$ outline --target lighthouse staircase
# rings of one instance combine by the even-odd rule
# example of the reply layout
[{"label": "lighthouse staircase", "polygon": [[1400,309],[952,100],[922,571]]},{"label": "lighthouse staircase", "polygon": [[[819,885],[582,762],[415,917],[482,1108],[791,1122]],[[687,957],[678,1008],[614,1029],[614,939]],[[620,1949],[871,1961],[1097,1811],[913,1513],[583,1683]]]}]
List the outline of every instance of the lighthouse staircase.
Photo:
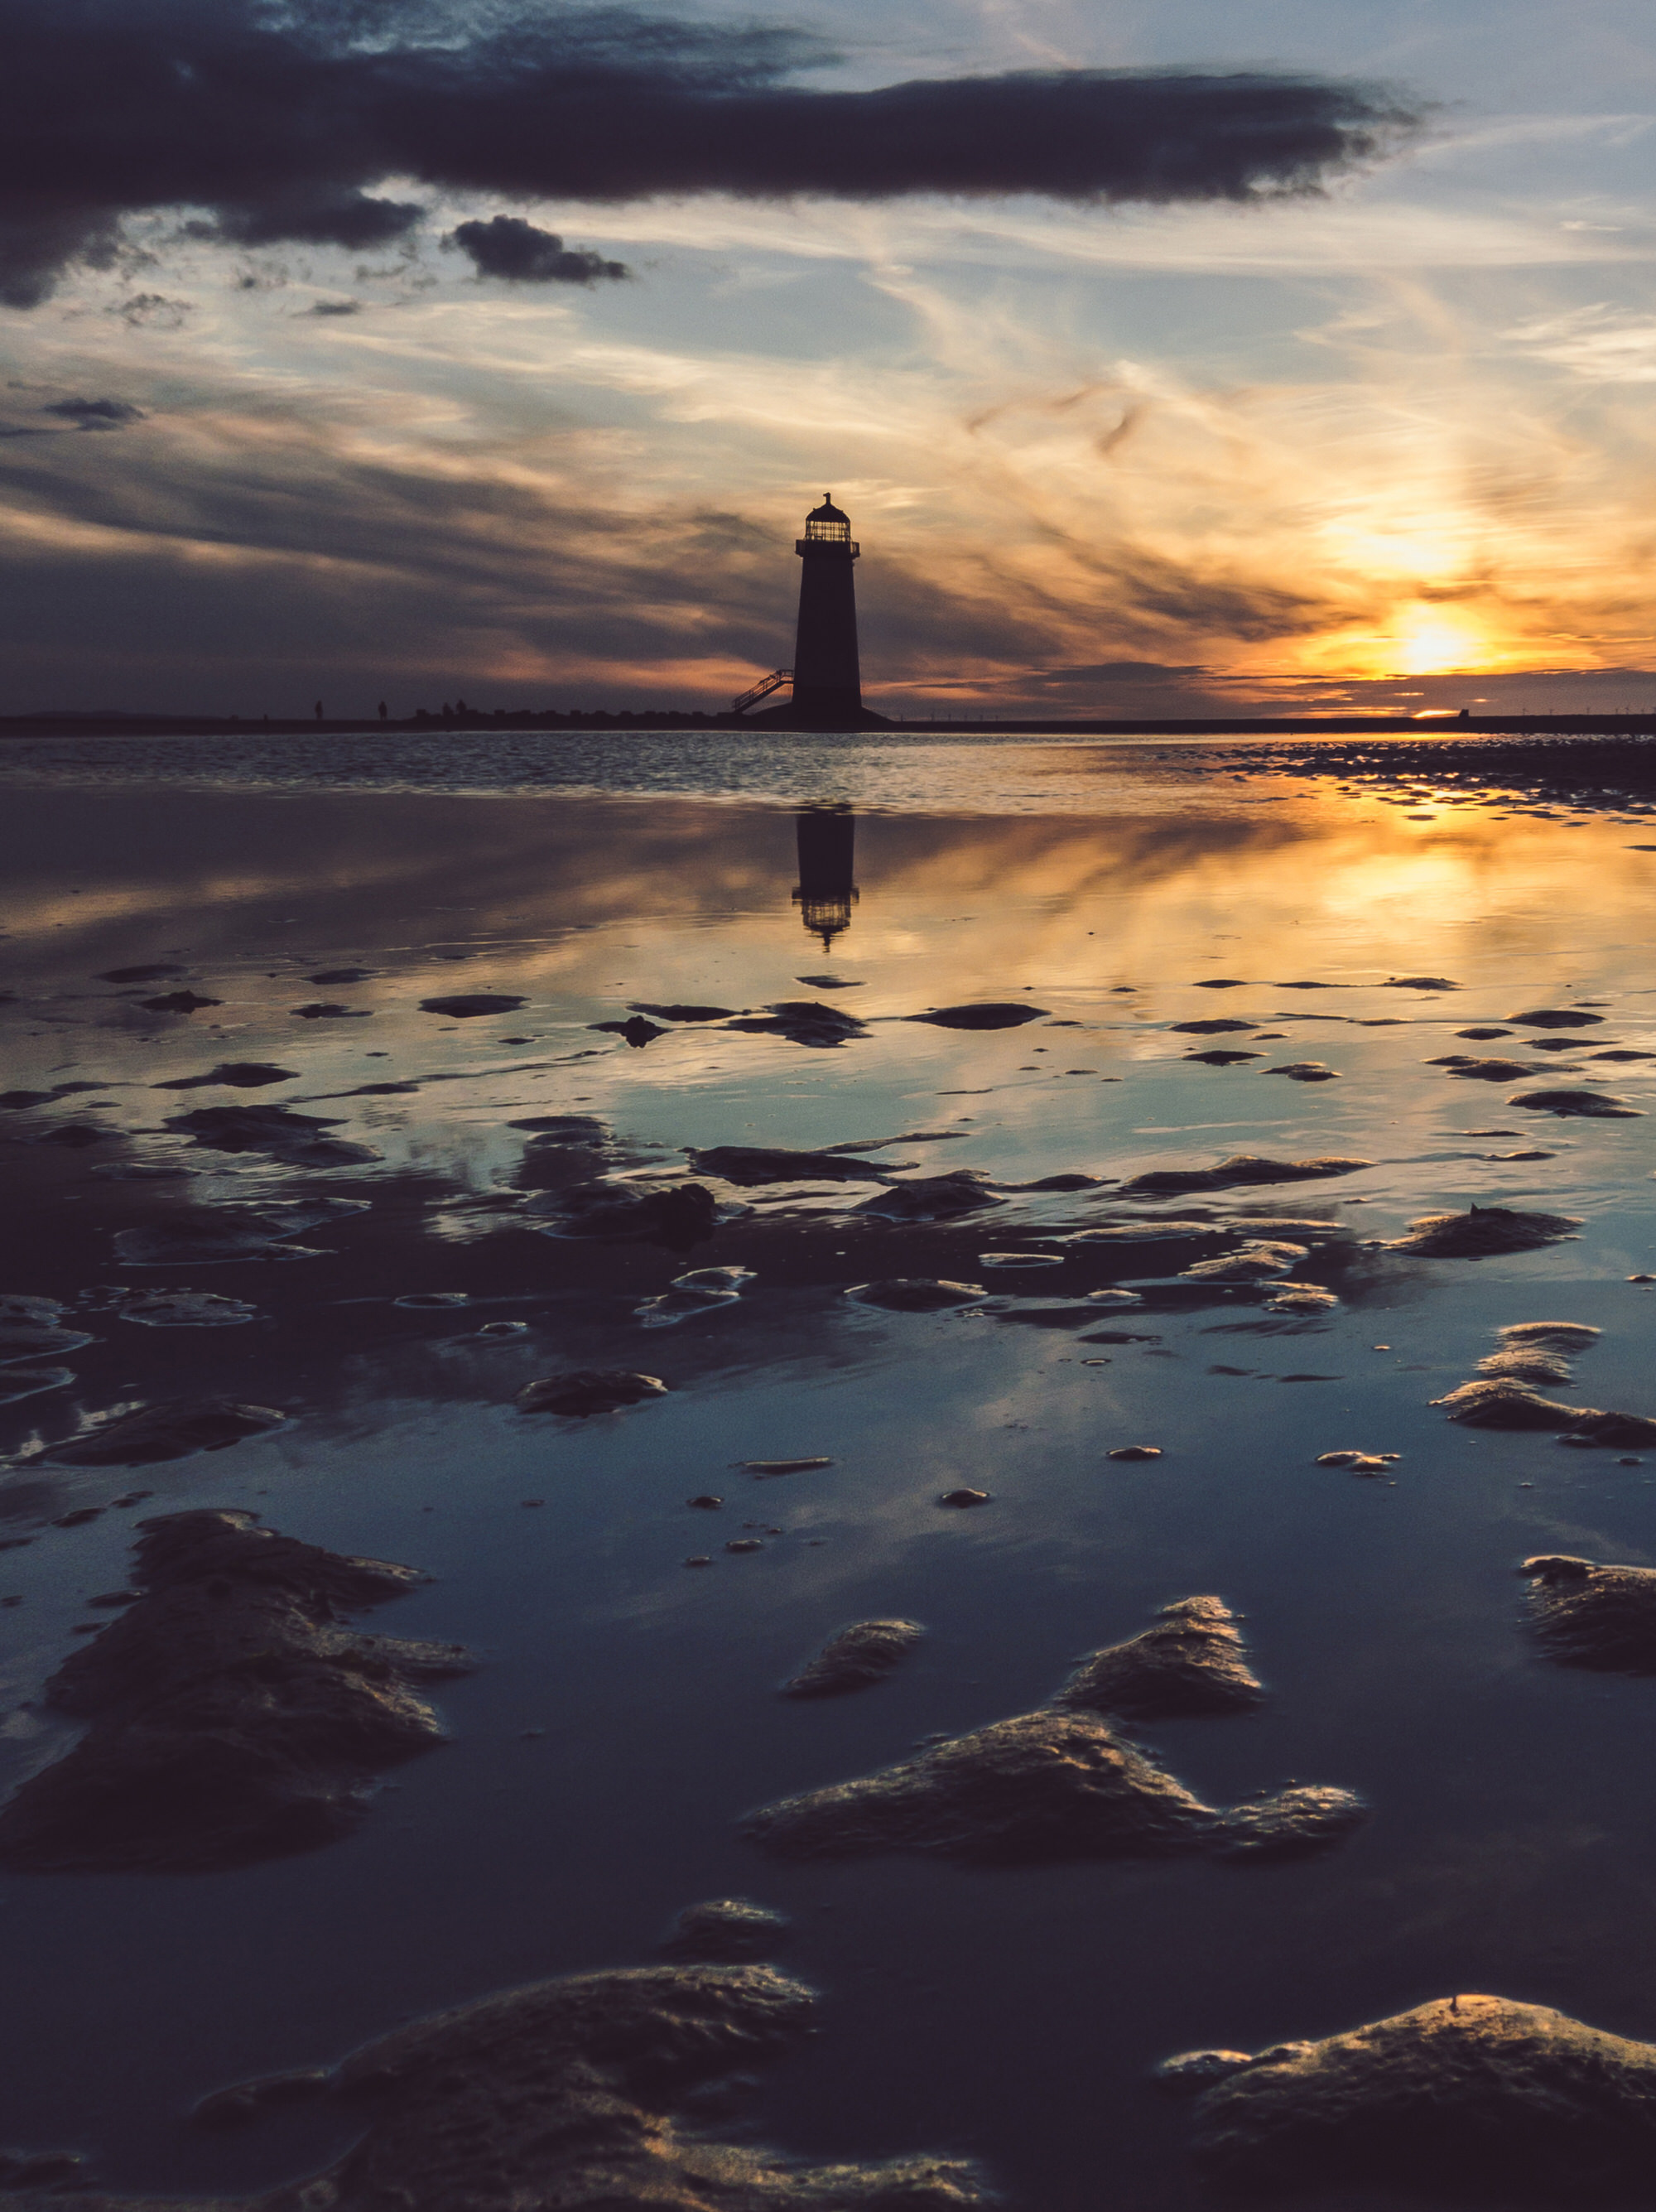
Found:
[{"label": "lighthouse staircase", "polygon": [[793,674],[792,669],[778,669],[768,674],[755,685],[734,700],[731,711],[735,714],[740,715],[786,684],[792,684]]}]

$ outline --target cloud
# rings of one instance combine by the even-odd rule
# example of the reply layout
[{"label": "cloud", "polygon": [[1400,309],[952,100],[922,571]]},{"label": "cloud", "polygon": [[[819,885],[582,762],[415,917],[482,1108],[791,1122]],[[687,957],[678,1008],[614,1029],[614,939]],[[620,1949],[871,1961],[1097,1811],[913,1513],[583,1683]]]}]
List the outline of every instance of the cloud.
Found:
[{"label": "cloud", "polygon": [[326,318],[338,318],[353,316],[363,312],[362,302],[353,298],[341,301],[318,301],[307,311],[311,316]]},{"label": "cloud", "polygon": [[121,249],[123,220],[144,210],[195,210],[191,232],[246,246],[287,240],[361,249],[407,237],[423,210],[376,188],[407,179],[441,191],[609,201],[703,193],[877,200],[912,194],[1038,195],[1079,203],[1239,201],[1315,191],[1331,174],[1386,155],[1420,119],[1398,94],[1307,74],[1070,70],[913,82],[869,90],[816,90],[790,80],[838,58],[819,43],[785,28],[681,22],[607,8],[543,12],[525,0],[420,7],[402,0],[0,0],[8,76],[8,154],[0,185],[0,299],[16,308],[37,306],[76,261],[107,267]]},{"label": "cloud", "polygon": [[1130,682],[1145,684],[1181,683],[1191,678],[1205,678],[1212,672],[1203,664],[1173,664],[1143,660],[1119,660],[1099,663],[1070,665],[1036,672],[1042,683],[1110,682]]},{"label": "cloud", "polygon": [[[432,703],[458,690],[482,705],[719,705],[786,655],[797,603],[796,513],[770,505],[746,514],[605,467],[581,425],[537,421],[531,436],[483,426],[458,459],[448,440],[422,441],[423,404],[386,396],[372,445],[293,392],[252,395],[233,380],[215,401],[157,412],[143,438],[81,438],[27,393],[35,434],[0,430],[0,590],[11,616],[0,673],[9,696],[50,706],[87,696],[160,711],[296,712],[318,696]],[[1210,518],[1182,550],[1125,513],[1084,561],[1055,534],[1018,538],[1010,495],[985,514],[978,539],[849,497],[866,556],[858,580],[864,675],[874,704],[961,703],[997,712],[1149,716],[1313,705],[1610,707],[1649,700],[1647,608],[1630,590],[1626,645],[1571,646],[1565,632],[1605,631],[1604,590],[1635,576],[1648,502],[1641,480],[1627,479],[1621,513],[1596,501],[1586,520],[1598,560],[1569,592],[1569,562],[1520,532],[1514,568],[1564,590],[1522,619],[1545,645],[1540,670],[1354,678],[1348,653],[1326,670],[1301,664],[1300,644],[1350,623],[1366,575],[1331,558],[1317,513],[1286,526],[1249,514],[1229,551],[1213,543]],[[1301,601],[1299,633],[1275,634],[1282,574],[1323,580],[1330,596]],[[1183,487],[1173,461],[1192,441],[1188,420],[1171,428],[1146,474]],[[1133,598],[1140,577],[1180,616],[1143,615]],[[1378,629],[1389,607],[1383,580],[1362,622]],[[937,476],[946,484],[955,459],[937,434]],[[1307,398],[1297,393],[1292,430],[1303,444]],[[1078,450],[1090,428],[1071,416]]]},{"label": "cloud", "polygon": [[190,236],[252,246],[289,241],[364,250],[395,242],[416,228],[425,212],[421,204],[380,199],[349,191],[312,191],[302,189],[275,192],[268,200],[221,208],[211,222],[193,222],[185,227]]},{"label": "cloud", "polygon": [[461,223],[444,243],[458,246],[472,259],[480,276],[491,276],[513,282],[591,284],[598,279],[621,280],[633,274],[625,264],[584,250],[567,250],[560,235],[539,228],[520,217],[497,215],[488,221],[474,220]]},{"label": "cloud", "polygon": [[1656,319],[1598,303],[1550,318],[1533,319],[1507,332],[1509,341],[1532,356],[1563,368],[1590,381],[1610,384],[1647,384],[1656,380]]},{"label": "cloud", "polygon": [[111,398],[70,398],[45,405],[39,411],[74,422],[83,430],[102,431],[116,428],[144,419],[144,411],[130,403]]},{"label": "cloud", "polygon": [[[167,331],[181,327],[186,317],[193,312],[194,303],[152,292],[141,292],[111,304],[106,312],[118,317],[135,327],[152,325]],[[17,303],[6,299],[3,284],[0,284],[0,298],[9,304]]]}]

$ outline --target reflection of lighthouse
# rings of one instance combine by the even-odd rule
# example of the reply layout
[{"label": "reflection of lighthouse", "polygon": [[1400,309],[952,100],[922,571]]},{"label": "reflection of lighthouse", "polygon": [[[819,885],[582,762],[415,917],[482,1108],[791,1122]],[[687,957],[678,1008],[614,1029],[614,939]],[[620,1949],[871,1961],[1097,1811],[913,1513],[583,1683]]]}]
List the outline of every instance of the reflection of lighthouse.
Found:
[{"label": "reflection of lighthouse", "polygon": [[834,938],[850,926],[851,910],[859,896],[855,882],[855,817],[848,805],[803,810],[797,817],[798,883],[792,892],[792,902],[800,908],[806,929],[820,936],[825,951],[831,950]]}]

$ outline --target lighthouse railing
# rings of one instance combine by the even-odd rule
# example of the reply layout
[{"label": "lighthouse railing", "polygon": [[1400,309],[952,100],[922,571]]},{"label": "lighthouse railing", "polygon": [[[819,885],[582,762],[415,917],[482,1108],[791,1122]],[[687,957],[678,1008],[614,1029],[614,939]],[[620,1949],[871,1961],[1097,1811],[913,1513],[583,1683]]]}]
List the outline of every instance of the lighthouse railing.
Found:
[{"label": "lighthouse railing", "polygon": [[731,712],[738,714],[793,679],[792,669],[779,669],[768,674],[733,702]]}]

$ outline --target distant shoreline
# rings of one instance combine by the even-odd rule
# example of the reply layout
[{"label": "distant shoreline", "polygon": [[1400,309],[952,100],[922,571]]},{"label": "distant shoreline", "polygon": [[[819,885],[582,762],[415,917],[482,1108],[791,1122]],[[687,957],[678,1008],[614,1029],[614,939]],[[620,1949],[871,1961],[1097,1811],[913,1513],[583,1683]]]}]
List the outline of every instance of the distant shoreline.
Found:
[{"label": "distant shoreline", "polygon": [[[1177,717],[1150,719],[877,719],[870,715],[864,733],[1042,737],[1248,737],[1263,739],[1319,736],[1405,738],[1434,748],[1466,738],[1620,739],[1656,738],[1656,712],[1637,714],[1532,714],[1468,718],[1361,715],[1334,717]],[[0,738],[222,737],[381,734],[470,736],[513,731],[752,732],[763,734],[822,736],[838,733],[792,727],[785,720],[680,712],[612,714],[501,713],[497,714],[394,719],[239,718],[132,714],[0,716]]]}]

